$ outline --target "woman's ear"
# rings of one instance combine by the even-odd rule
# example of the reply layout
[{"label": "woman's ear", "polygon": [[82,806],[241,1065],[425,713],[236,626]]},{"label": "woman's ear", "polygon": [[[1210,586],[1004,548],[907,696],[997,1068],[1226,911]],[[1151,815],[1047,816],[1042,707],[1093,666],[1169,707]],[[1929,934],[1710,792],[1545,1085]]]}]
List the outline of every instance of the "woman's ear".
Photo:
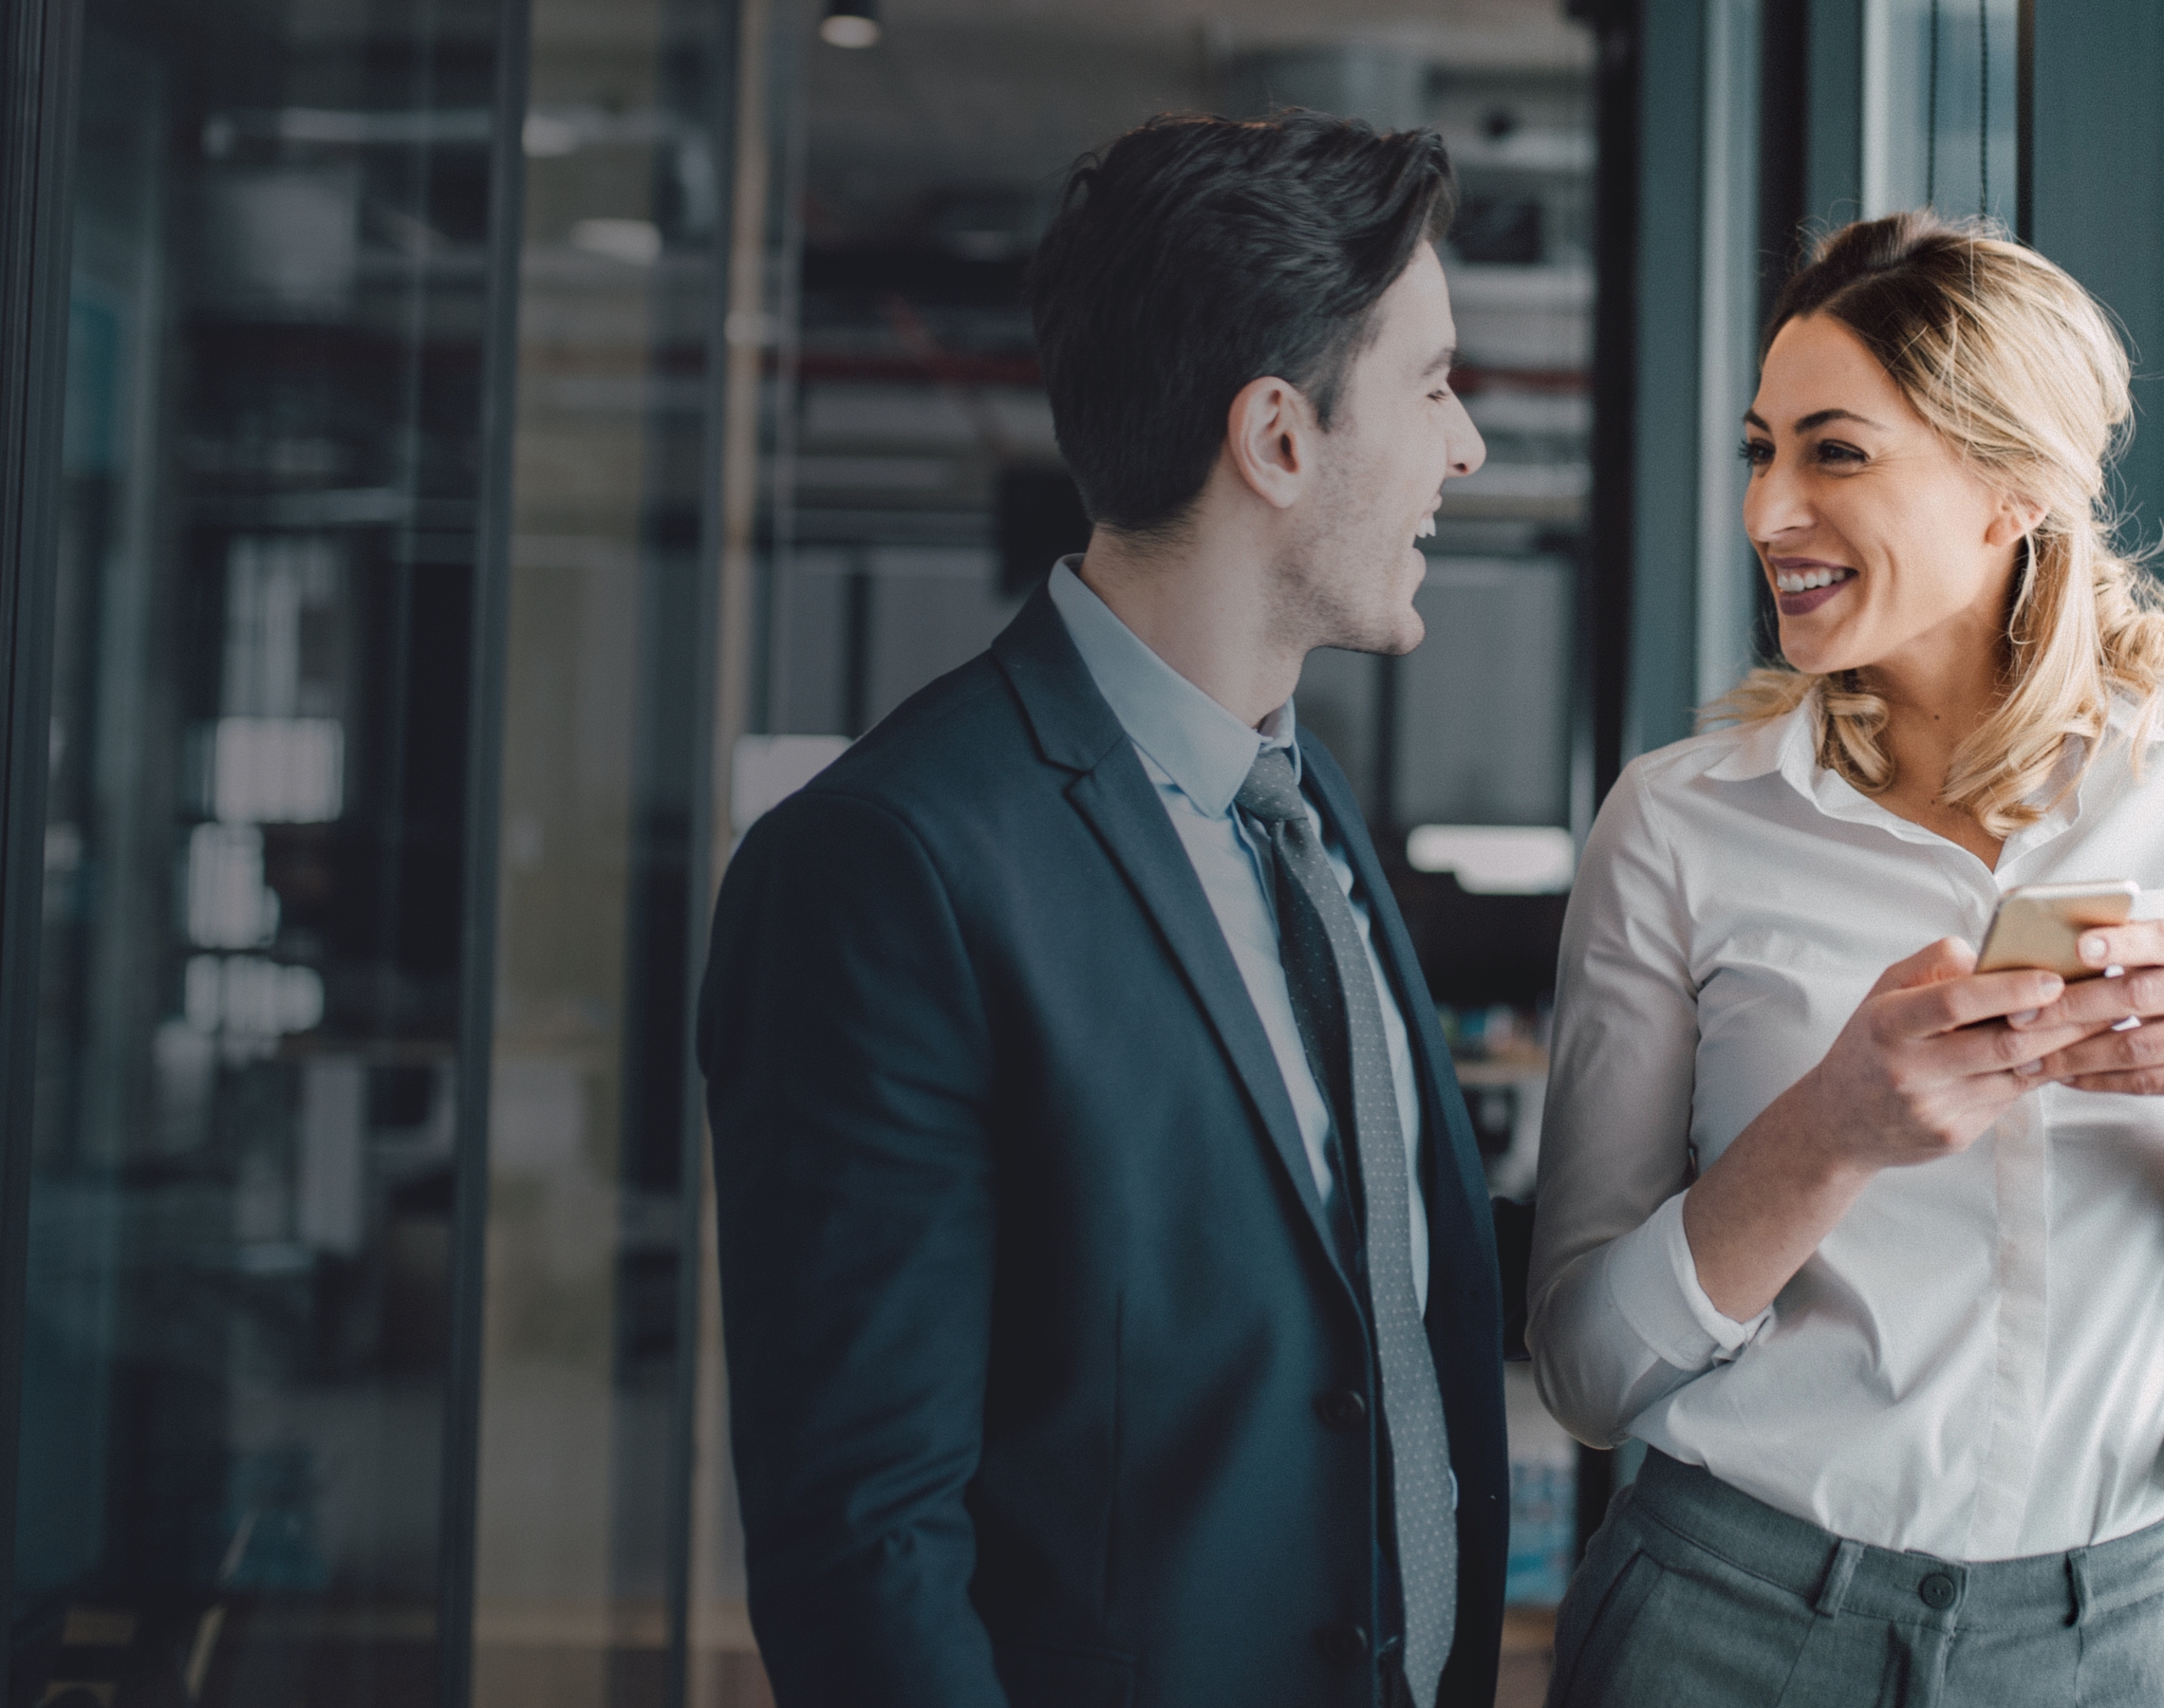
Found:
[{"label": "woman's ear", "polygon": [[2032,533],[2048,513],[2048,506],[2043,502],[2015,493],[2000,493],[1991,522],[1987,526],[1986,543],[1995,548],[2008,546]]},{"label": "woman's ear", "polygon": [[1272,508],[1287,509],[1298,499],[1312,476],[1319,427],[1306,397],[1291,383],[1272,375],[1252,381],[1236,395],[1227,415],[1226,454],[1243,483]]}]

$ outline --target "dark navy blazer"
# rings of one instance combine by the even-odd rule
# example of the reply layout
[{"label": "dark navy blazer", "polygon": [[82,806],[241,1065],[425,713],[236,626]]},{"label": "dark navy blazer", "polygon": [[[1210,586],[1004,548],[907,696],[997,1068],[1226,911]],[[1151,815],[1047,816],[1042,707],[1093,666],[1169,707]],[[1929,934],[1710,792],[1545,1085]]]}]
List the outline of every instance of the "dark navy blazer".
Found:
[{"label": "dark navy blazer", "polygon": [[[1358,1296],[1339,1266],[1277,1061],[1198,878],[1139,760],[1041,588],[990,651],[922,692],[748,834],[722,884],[699,1025],[715,1141],[730,1405],[755,1629],[781,1708],[1372,1708],[1377,1687],[1376,1370]],[[1301,735],[1307,787],[1349,856],[1411,1039],[1423,1085],[1431,1272],[1427,1319],[1460,1491],[1461,1602],[1444,1703],[1488,1708],[1494,1693],[1509,1508],[1495,1252],[1480,1160],[1420,970],[1344,777],[1310,734]]]}]

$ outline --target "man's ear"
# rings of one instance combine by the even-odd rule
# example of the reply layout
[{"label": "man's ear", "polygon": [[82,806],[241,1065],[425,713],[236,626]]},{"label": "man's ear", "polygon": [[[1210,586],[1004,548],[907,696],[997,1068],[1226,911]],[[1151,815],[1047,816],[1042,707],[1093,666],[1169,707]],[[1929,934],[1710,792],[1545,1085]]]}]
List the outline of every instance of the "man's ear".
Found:
[{"label": "man's ear", "polygon": [[1232,400],[1227,418],[1226,455],[1244,484],[1269,506],[1285,510],[1297,500],[1312,478],[1319,427],[1309,400],[1298,389],[1280,378],[1266,376],[1248,382]]}]

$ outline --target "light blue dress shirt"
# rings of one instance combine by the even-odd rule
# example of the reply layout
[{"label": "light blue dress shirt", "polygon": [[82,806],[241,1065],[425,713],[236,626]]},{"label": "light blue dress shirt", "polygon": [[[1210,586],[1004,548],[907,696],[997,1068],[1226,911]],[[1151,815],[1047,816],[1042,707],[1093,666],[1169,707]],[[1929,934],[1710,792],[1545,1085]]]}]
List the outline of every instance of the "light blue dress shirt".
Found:
[{"label": "light blue dress shirt", "polygon": [[[1232,805],[1259,752],[1285,749],[1297,777],[1301,769],[1292,700],[1266,718],[1261,731],[1250,728],[1157,656],[1073,573],[1073,558],[1062,560],[1050,577],[1049,593],[1096,686],[1128,733],[1197,873],[1269,1039],[1293,1106],[1317,1191],[1327,1210],[1338,1186],[1327,1148],[1332,1116],[1299,1034],[1283,972],[1265,839]],[[1428,1230],[1417,1162],[1422,1129],[1419,1088],[1404,1018],[1374,951],[1370,915],[1340,846],[1310,802],[1306,811],[1361,932],[1381,1008],[1407,1153],[1412,1274],[1423,1311],[1428,1285]]]}]

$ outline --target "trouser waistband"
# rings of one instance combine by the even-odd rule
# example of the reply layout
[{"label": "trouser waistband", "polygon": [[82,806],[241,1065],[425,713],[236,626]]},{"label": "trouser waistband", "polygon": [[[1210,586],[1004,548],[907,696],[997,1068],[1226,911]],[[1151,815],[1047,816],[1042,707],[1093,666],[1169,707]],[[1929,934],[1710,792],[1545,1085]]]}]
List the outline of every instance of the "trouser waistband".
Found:
[{"label": "trouser waistband", "polygon": [[1745,1571],[1815,1604],[1820,1613],[1847,1612],[1911,1623],[1970,1626],[2074,1624],[2164,1592],[2164,1524],[2075,1550],[1988,1562],[1955,1562],[1919,1551],[1897,1551],[1842,1538],[1737,1490],[1706,1471],[1650,1449],[1630,1495],[1632,1512]]}]

